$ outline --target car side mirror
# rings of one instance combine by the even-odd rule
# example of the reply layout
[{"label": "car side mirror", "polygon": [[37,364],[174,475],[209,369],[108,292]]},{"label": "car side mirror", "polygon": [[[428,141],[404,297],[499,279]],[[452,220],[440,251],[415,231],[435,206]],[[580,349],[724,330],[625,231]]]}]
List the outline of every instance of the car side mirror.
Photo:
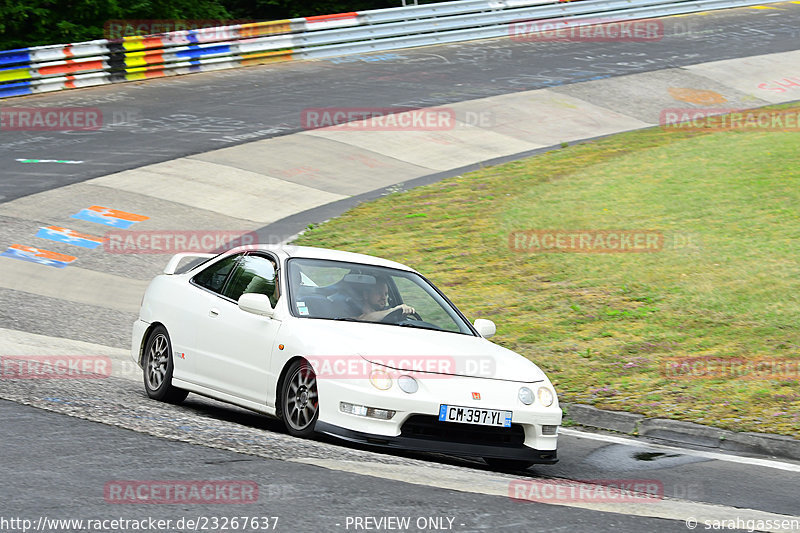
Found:
[{"label": "car side mirror", "polygon": [[239,308],[247,312],[258,315],[268,317],[272,317],[274,314],[274,310],[267,295],[256,293],[245,293],[239,298],[238,303]]},{"label": "car side mirror", "polygon": [[474,323],[474,327],[483,338],[489,338],[496,334],[496,327],[493,321],[485,319],[476,319]]}]

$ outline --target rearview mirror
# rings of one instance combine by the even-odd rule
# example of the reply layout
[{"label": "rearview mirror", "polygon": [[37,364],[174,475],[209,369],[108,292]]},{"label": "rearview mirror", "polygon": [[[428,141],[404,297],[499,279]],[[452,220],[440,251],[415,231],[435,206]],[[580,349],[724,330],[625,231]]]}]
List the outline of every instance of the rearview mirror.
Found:
[{"label": "rearview mirror", "polygon": [[493,321],[485,319],[476,319],[474,323],[475,328],[481,336],[485,338],[489,338],[493,336],[496,332],[496,327]]},{"label": "rearview mirror", "polygon": [[274,314],[274,310],[267,295],[256,293],[245,293],[239,298],[238,303],[239,308],[247,312],[258,315],[268,317],[272,317]]}]

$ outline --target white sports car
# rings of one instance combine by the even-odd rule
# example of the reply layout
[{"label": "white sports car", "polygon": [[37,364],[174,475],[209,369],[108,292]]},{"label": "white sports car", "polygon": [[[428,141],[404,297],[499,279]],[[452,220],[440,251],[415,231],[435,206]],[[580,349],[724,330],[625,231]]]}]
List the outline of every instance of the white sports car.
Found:
[{"label": "white sports car", "polygon": [[[132,357],[143,370],[145,388],[150,398],[179,404],[190,391],[280,418],[291,435],[306,437],[315,431],[362,443],[393,448],[480,457],[495,467],[526,467],[536,463],[556,463],[557,435],[562,415],[553,387],[545,374],[530,360],[486,340],[496,332],[494,323],[479,318],[472,325],[442,293],[420,274],[403,264],[360,254],[306,247],[256,245],[238,248],[219,254],[179,254],[173,257],[163,272],[150,283],[133,329]],[[202,262],[177,273],[179,264],[186,257],[203,258]]]}]

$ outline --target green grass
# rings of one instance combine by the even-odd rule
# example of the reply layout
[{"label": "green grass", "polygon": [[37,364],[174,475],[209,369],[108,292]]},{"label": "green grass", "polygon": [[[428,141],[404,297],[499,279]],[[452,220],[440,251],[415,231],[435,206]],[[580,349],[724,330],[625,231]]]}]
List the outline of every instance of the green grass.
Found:
[{"label": "green grass", "polygon": [[[747,380],[728,375],[711,379],[674,378],[663,369],[672,358],[800,360],[800,134],[788,132],[691,132],[650,129],[573,146],[528,159],[486,169],[363,204],[340,217],[308,231],[296,243],[367,253],[400,261],[421,271],[446,292],[470,319],[490,318],[499,326],[495,341],[537,362],[552,378],[562,400],[734,429],[800,435],[800,381],[773,376]],[[664,236],[664,249],[656,253],[519,253],[509,247],[510,232],[533,229],[604,229],[659,230]]]}]

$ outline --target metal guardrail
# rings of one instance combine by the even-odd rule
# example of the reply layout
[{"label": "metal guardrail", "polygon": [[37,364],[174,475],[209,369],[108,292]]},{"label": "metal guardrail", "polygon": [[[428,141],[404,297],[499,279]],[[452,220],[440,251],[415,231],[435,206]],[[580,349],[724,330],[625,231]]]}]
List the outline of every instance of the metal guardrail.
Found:
[{"label": "metal guardrail", "polygon": [[564,3],[558,0],[462,0],[456,1],[237,25],[88,42],[27,48],[0,52],[0,98],[67,89],[298,59],[313,59],[513,35],[517,23],[524,21],[551,22],[561,28],[589,25],[612,21],[619,22],[776,2],[781,0],[585,0]]}]

